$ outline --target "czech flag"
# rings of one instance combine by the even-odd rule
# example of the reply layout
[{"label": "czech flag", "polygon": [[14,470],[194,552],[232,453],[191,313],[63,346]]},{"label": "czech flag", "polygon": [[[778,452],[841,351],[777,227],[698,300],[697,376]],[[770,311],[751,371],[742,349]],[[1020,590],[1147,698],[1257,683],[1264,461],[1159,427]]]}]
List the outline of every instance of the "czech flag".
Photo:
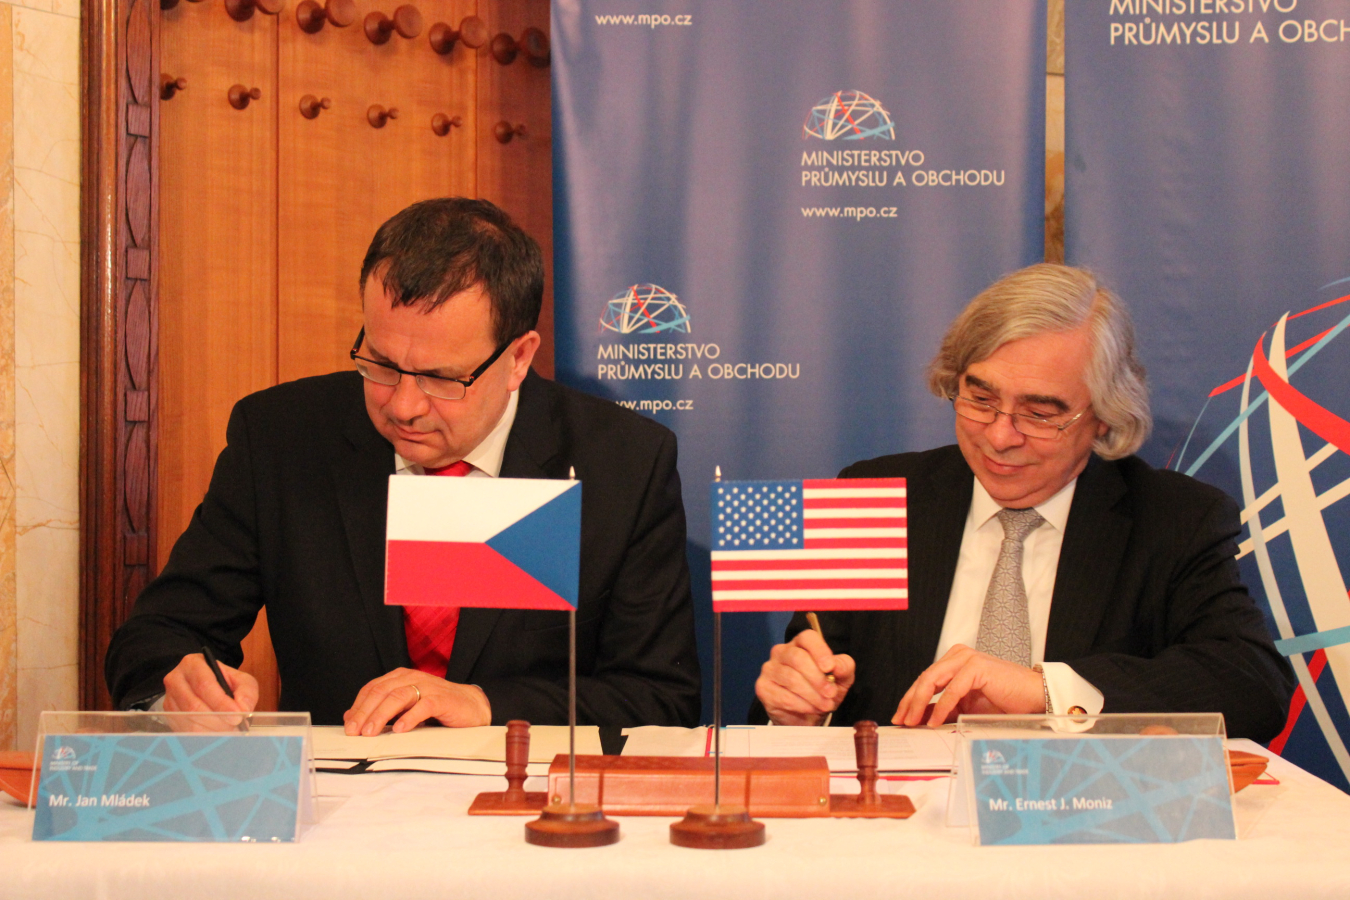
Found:
[{"label": "czech flag", "polygon": [[389,480],[385,582],[385,604],[573,610],[578,602],[581,501],[581,483],[574,480],[496,478],[433,478],[392,475]]}]

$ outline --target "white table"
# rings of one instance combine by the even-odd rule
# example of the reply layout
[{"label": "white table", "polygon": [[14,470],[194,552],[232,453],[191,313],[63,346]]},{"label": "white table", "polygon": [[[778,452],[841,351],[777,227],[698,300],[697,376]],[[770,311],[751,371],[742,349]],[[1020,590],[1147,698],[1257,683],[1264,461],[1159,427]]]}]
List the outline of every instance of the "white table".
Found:
[{"label": "white table", "polygon": [[[1280,785],[1253,785],[1237,796],[1239,842],[1201,841],[1165,846],[975,847],[966,830],[944,827],[947,781],[903,783],[919,811],[908,821],[766,819],[768,842],[761,848],[721,852],[688,850],[668,844],[668,818],[624,817],[616,846],[564,851],[525,844],[522,818],[468,817],[463,813],[477,791],[502,789],[501,778],[399,773],[319,776],[319,820],[296,845],[34,843],[29,839],[33,814],[16,804],[0,805],[0,897],[10,900],[81,898],[301,900],[473,898],[733,898],[739,900],[846,897],[1013,898],[1260,898],[1350,898],[1350,797],[1277,757],[1269,769]],[[856,782],[839,781],[835,791],[856,790]],[[1261,750],[1250,742],[1235,741],[1236,749]]]}]

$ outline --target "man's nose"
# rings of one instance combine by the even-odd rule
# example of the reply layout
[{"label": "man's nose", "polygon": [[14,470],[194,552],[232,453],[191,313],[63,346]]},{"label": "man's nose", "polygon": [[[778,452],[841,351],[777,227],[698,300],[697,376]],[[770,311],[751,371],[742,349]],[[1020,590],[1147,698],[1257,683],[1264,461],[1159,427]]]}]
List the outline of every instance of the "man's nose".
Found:
[{"label": "man's nose", "polygon": [[1001,451],[1022,445],[1026,441],[1026,437],[1015,428],[1012,415],[1000,412],[996,416],[995,421],[986,426],[985,435],[991,446],[996,450]]},{"label": "man's nose", "polygon": [[409,422],[426,413],[429,405],[426,395],[417,384],[414,376],[404,374],[393,388],[393,394],[386,407],[390,414],[402,422]]}]

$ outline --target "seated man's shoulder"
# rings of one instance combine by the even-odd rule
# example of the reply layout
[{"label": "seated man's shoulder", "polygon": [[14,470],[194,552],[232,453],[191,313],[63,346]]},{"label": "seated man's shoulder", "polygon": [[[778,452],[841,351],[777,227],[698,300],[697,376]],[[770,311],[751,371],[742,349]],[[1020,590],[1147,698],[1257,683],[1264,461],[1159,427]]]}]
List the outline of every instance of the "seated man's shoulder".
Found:
[{"label": "seated man's shoulder", "polygon": [[586,437],[599,443],[623,442],[633,450],[641,447],[654,448],[666,442],[675,443],[675,435],[669,428],[614,401],[589,394],[548,379],[538,378],[532,380],[539,390],[547,396],[550,404],[564,424],[575,433],[584,433]]},{"label": "seated man's shoulder", "polygon": [[351,413],[353,403],[363,405],[362,380],[356,372],[341,371],[323,375],[307,377],[281,383],[252,393],[237,401],[236,410],[249,417],[284,418],[289,421],[304,419],[324,418]]},{"label": "seated man's shoulder", "polygon": [[1118,472],[1128,491],[1128,501],[1137,516],[1154,517],[1184,529],[1190,520],[1205,516],[1217,509],[1223,511],[1225,515],[1236,515],[1237,505],[1231,496],[1221,489],[1176,471],[1155,468],[1137,456],[1131,456],[1105,464]]},{"label": "seated man's shoulder", "polygon": [[968,475],[969,471],[956,445],[950,445],[924,451],[892,454],[856,462],[844,468],[838,475],[842,478],[923,477],[954,466],[964,468]]}]

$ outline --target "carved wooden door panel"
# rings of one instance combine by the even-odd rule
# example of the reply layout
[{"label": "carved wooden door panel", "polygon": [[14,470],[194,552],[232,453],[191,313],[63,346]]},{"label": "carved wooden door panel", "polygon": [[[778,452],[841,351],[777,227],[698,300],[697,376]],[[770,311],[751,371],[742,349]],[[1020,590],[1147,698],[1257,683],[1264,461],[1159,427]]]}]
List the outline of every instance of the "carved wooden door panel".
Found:
[{"label": "carved wooden door panel", "polygon": [[[451,195],[475,195],[475,52],[458,41],[445,56],[432,51],[429,32],[440,23],[454,29],[475,12],[475,0],[418,0],[420,27],[410,39],[395,31],[384,44],[372,44],[364,30],[364,18],[375,13],[395,17],[396,2],[363,0],[357,20],[347,28],[324,27],[317,35],[303,32],[292,14],[282,15],[278,72],[282,97],[279,156],[280,227],[278,232],[279,314],[279,377],[284,380],[351,367],[347,353],[362,323],[357,278],[365,251],[379,223],[416,200]],[[331,107],[310,120],[298,108],[305,95],[331,100]],[[432,129],[435,116],[443,116],[444,136]]]},{"label": "carved wooden door panel", "polygon": [[[552,378],[553,372],[551,95],[549,61],[549,0],[480,0],[479,11],[494,39],[479,54],[478,194],[502,207],[542,245],[547,274],[545,299],[539,329],[544,338],[534,368]],[[506,134],[508,129],[522,133]]]},{"label": "carved wooden door panel", "polygon": [[225,444],[225,427],[232,405],[243,395],[277,383],[277,87],[276,44],[278,17],[255,12],[242,22],[233,19],[222,0],[183,2],[161,13],[162,73],[165,81],[184,79],[183,90],[163,89],[161,106],[160,225],[159,332],[160,378],[157,559],[161,565],[205,492],[216,457]]}]

